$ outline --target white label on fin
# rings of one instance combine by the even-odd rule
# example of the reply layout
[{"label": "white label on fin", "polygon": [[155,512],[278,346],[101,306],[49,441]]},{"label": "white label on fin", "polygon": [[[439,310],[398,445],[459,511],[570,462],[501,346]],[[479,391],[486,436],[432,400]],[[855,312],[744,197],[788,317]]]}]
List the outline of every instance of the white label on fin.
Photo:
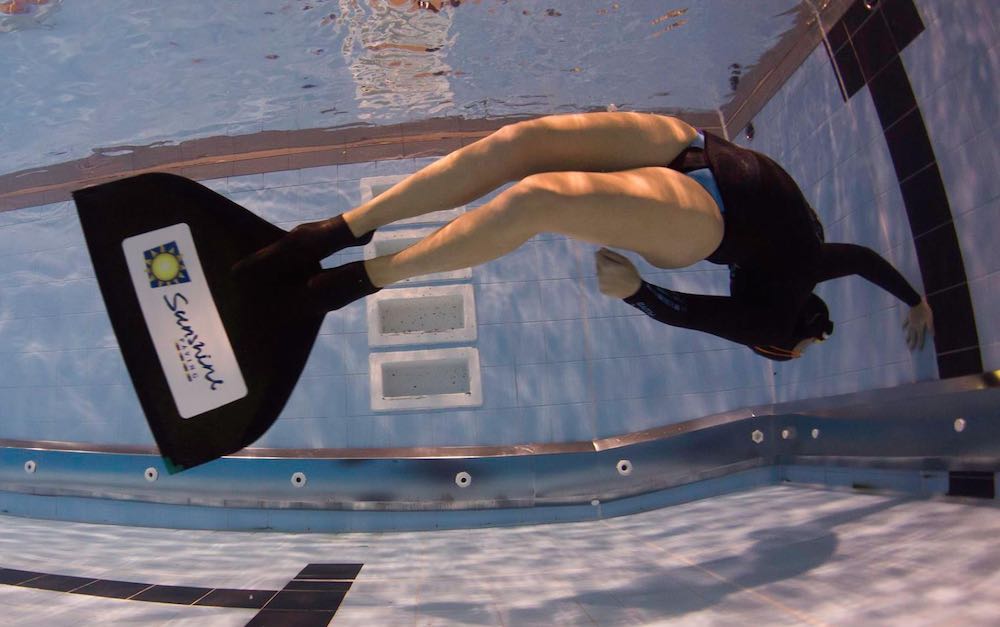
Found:
[{"label": "white label on fin", "polygon": [[122,240],[122,245],[132,282],[159,361],[180,416],[189,419],[247,396],[246,385],[202,268],[189,226],[185,222]]}]

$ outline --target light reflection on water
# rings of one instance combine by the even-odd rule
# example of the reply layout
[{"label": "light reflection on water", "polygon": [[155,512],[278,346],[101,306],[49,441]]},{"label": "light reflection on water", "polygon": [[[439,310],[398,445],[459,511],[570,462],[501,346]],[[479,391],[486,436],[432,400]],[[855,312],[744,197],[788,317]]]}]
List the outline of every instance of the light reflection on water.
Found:
[{"label": "light reflection on water", "polygon": [[95,4],[53,1],[17,15],[0,16],[0,55],[7,69],[0,102],[5,150],[3,172],[83,157],[98,149],[145,145],[219,135],[340,126],[357,123],[390,124],[442,116],[480,117],[605,109],[610,104],[641,110],[674,108],[714,110],[732,96],[732,65],[749,68],[795,24],[799,0],[760,0],[751,6],[724,0],[702,0],[690,7],[665,7],[660,1],[552,0],[537,2],[469,1],[455,8],[446,2],[438,13],[415,9],[411,1],[255,0],[225,4],[197,2],[146,3],[128,0]]}]

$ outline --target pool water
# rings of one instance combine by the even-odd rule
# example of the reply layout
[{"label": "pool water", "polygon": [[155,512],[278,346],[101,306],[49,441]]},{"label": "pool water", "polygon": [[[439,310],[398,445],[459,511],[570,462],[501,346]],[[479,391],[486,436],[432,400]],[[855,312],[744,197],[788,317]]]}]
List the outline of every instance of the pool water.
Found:
[{"label": "pool water", "polygon": [[104,0],[99,4],[52,0],[38,4],[23,1],[12,14],[0,13],[0,56],[4,61],[0,126],[4,155],[0,174],[81,158],[93,153],[112,154],[140,146],[211,136],[338,126],[361,123],[384,125],[444,116],[480,117],[584,111],[614,107],[641,110],[715,110],[728,100],[739,77],[794,24],[804,4],[795,0],[761,0],[751,3],[703,0],[681,7],[656,1],[560,0],[517,2],[478,0],[430,11],[407,0],[360,2],[353,0],[253,0],[235,3],[176,2],[149,3],[138,0]]}]

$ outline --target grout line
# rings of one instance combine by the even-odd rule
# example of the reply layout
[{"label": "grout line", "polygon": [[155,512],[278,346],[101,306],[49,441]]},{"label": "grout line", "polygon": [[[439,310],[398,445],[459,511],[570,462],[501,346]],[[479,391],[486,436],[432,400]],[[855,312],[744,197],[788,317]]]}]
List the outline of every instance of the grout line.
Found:
[{"label": "grout line", "polygon": [[150,584],[145,588],[128,597],[127,597],[123,600],[133,600],[136,596],[140,595],[154,587],[155,587],[155,584]]}]

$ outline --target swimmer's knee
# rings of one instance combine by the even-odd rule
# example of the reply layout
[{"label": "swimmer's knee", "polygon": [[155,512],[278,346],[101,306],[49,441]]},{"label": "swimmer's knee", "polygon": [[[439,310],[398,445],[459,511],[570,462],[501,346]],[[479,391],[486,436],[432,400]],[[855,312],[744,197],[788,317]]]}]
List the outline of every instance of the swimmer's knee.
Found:
[{"label": "swimmer's knee", "polygon": [[529,175],[525,177],[512,188],[535,204],[550,204],[558,201],[559,197],[564,197],[571,194],[571,190],[574,188],[573,173],[565,172],[543,172]]},{"label": "swimmer's knee", "polygon": [[488,146],[492,167],[502,169],[506,181],[518,180],[531,173],[530,160],[533,152],[532,143],[536,134],[528,127],[526,121],[505,125],[488,136]]},{"label": "swimmer's knee", "polygon": [[545,223],[545,216],[561,201],[562,195],[558,188],[557,174],[549,173],[526,176],[502,193],[492,209],[502,213],[506,221],[512,224],[517,224],[528,230],[540,231]]}]

